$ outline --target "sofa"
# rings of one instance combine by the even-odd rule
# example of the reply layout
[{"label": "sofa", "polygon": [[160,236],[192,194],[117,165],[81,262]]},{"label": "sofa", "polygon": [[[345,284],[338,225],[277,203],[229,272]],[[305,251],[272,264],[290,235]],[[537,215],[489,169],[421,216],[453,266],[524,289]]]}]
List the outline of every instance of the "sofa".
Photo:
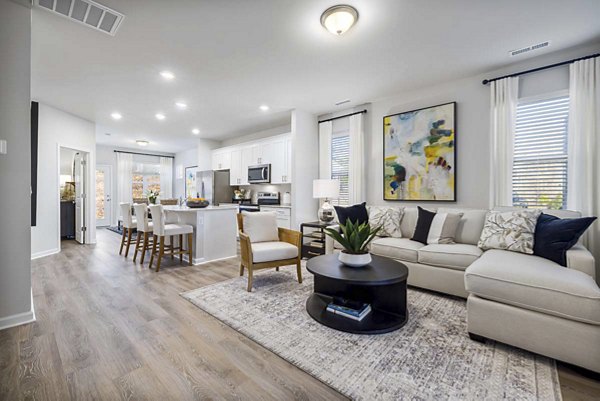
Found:
[{"label": "sofa", "polygon": [[[467,325],[470,338],[481,341],[488,338],[573,364],[600,373],[600,289],[595,280],[595,262],[593,256],[580,242],[567,252],[567,267],[537,256],[495,249],[484,251],[477,247],[488,209],[433,208],[425,206],[429,210],[445,213],[463,213],[455,237],[455,244],[437,244],[427,245],[411,240],[416,224],[418,213],[416,207],[406,207],[400,225],[402,238],[378,237],[371,242],[370,249],[371,253],[401,261],[409,268],[408,284],[414,286],[467,299]],[[542,212],[562,218],[578,218],[581,213],[564,210],[545,210]],[[326,253],[338,251],[342,247],[327,236]],[[512,208],[496,208],[505,211]]]}]

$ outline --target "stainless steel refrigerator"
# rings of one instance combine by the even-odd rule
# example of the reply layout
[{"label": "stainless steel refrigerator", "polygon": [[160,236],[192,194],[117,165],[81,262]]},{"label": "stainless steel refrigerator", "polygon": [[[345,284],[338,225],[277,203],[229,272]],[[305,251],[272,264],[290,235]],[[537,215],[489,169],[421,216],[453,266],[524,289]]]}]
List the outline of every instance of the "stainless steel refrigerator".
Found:
[{"label": "stainless steel refrigerator", "polygon": [[216,171],[208,170],[197,172],[196,180],[197,192],[201,198],[207,199],[211,204],[216,206],[222,203],[231,203],[233,198],[233,187],[230,186],[230,170],[220,170]]}]

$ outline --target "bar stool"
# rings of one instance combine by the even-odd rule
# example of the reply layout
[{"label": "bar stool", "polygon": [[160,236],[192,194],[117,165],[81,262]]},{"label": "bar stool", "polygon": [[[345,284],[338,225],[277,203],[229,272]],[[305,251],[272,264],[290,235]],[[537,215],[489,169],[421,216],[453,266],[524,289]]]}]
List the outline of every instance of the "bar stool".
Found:
[{"label": "bar stool", "polygon": [[153,231],[153,222],[149,221],[148,214],[148,207],[146,203],[133,205],[137,221],[137,236],[133,260],[135,263],[139,251],[141,251],[140,264],[144,263],[145,254],[153,244],[154,240],[152,235]]},{"label": "bar stool", "polygon": [[120,208],[122,217],[123,227],[123,233],[120,248],[119,255],[122,255],[123,247],[126,245],[125,257],[127,257],[131,243],[131,239],[133,231],[136,228],[137,224],[136,218],[132,216],[131,205],[130,203],[125,203],[120,203]]},{"label": "bar stool", "polygon": [[[150,205],[149,207],[153,222],[153,233],[154,241],[152,249],[150,263],[149,267],[151,268],[154,260],[155,255],[158,255],[156,270],[157,273],[160,268],[161,261],[165,254],[165,237],[170,236],[170,247],[169,248],[171,256],[178,254],[180,255],[180,262],[183,262],[183,254],[188,253],[189,265],[192,265],[193,233],[193,226],[184,224],[165,224],[165,219],[164,210],[162,205]],[[183,235],[188,235],[188,247],[187,251],[183,249]],[[173,239],[175,235],[179,235],[179,247],[175,247]],[[157,251],[157,245],[159,249]]]}]

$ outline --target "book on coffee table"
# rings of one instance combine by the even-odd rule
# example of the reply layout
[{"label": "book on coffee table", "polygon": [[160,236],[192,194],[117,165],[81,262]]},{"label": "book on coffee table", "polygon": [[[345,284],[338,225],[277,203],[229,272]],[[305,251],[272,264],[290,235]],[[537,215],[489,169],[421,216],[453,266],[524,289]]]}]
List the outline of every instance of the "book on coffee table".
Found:
[{"label": "book on coffee table", "polygon": [[347,318],[355,320],[360,321],[371,312],[371,308],[370,304],[348,300],[341,298],[333,298],[332,302],[327,305],[327,311]]}]

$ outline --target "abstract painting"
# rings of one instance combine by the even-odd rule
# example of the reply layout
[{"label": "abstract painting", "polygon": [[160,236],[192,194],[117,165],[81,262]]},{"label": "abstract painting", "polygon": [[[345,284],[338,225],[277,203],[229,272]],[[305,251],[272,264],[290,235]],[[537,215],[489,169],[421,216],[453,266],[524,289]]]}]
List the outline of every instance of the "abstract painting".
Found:
[{"label": "abstract painting", "polygon": [[185,195],[186,199],[191,197],[192,198],[196,197],[196,174],[198,169],[196,165],[191,167],[185,167]]},{"label": "abstract painting", "polygon": [[456,102],[444,104],[387,116],[383,118],[384,138],[384,200],[419,201],[456,201]]}]

